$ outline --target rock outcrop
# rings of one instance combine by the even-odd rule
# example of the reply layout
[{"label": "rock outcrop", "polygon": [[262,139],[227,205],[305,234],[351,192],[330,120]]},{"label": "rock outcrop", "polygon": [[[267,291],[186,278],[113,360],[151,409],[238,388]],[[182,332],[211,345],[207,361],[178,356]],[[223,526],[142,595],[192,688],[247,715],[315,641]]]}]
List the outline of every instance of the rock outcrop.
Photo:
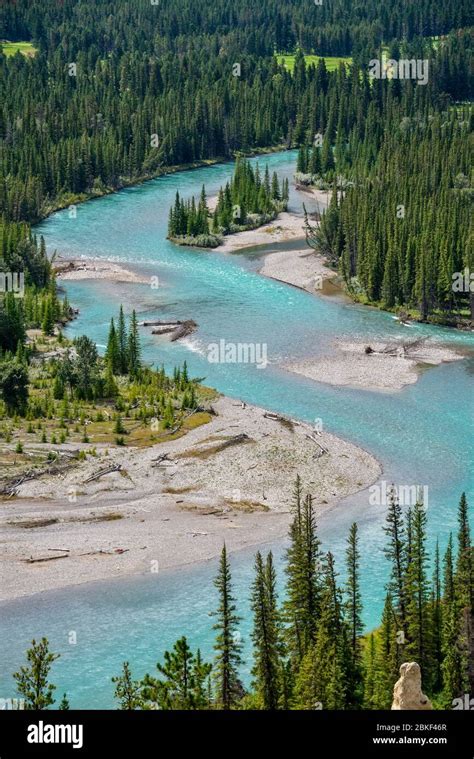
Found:
[{"label": "rock outcrop", "polygon": [[421,671],[419,665],[414,661],[409,663],[403,663],[400,668],[400,679],[395,683],[393,697],[392,710],[429,710],[433,709],[432,705],[428,697],[422,693],[421,684]]}]

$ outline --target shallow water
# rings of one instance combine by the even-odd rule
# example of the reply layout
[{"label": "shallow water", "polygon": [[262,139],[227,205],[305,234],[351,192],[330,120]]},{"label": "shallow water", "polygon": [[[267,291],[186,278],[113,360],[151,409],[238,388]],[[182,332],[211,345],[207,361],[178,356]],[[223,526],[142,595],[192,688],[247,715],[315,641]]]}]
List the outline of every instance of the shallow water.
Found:
[{"label": "shallow water", "polygon": [[[332,298],[318,297],[259,276],[257,253],[226,255],[177,247],[166,240],[167,215],[177,189],[184,195],[198,194],[204,181],[211,196],[233,171],[230,164],[171,175],[77,207],[76,219],[67,210],[56,214],[37,227],[50,249],[65,255],[108,258],[130,264],[141,273],[159,278],[159,286],[70,281],[64,283],[70,301],[80,308],[81,315],[68,329],[68,336],[86,333],[104,347],[111,316],[115,315],[121,302],[128,313],[134,306],[141,317],[195,319],[200,329],[181,343],[165,344],[150,335],[143,339],[144,358],[158,366],[162,363],[169,369],[186,359],[192,373],[224,393],[308,421],[321,419],[325,428],[365,447],[381,461],[387,483],[427,485],[430,546],[438,535],[442,548],[456,524],[456,507],[462,489],[474,498],[469,449],[472,444],[472,357],[425,371],[417,383],[393,394],[329,387],[283,371],[282,363],[329,350],[334,338],[363,339],[428,336],[473,350],[473,336],[422,325],[403,327],[389,314]],[[112,707],[112,677],[127,657],[138,675],[151,667],[180,634],[185,634],[209,656],[212,652],[212,619],[209,614],[215,604],[212,580],[217,566],[215,561],[191,568],[37,595],[30,599],[1,605],[3,652],[0,668],[2,688],[11,696],[11,674],[22,661],[28,643],[34,635],[46,635],[61,656],[54,669],[59,694],[67,689],[76,708]],[[360,527],[365,624],[369,627],[378,622],[387,569],[382,550],[384,508],[370,505],[367,491],[347,499],[319,521],[324,548],[335,552],[341,573],[344,544],[351,521],[357,521]],[[207,361],[207,344],[220,341],[266,343],[270,365],[263,370],[248,364],[212,364]],[[234,554],[232,561],[248,665],[248,593],[252,572],[253,550]],[[294,150],[257,159],[291,179],[295,162]],[[303,202],[312,210],[314,203],[292,190],[289,207],[299,211]],[[77,631],[77,645],[68,644],[69,631]],[[271,546],[280,557],[284,544]]]}]

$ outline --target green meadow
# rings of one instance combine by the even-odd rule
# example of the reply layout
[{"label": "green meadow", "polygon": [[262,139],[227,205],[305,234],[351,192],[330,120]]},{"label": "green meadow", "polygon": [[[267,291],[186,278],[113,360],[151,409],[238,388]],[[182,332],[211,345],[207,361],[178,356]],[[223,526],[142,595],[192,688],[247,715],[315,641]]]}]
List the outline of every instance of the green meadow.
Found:
[{"label": "green meadow", "polygon": [[29,42],[13,42],[3,41],[5,42],[0,42],[0,46],[4,54],[8,57],[12,56],[19,52],[28,57],[33,57],[37,51],[35,47]]},{"label": "green meadow", "polygon": [[[316,66],[320,59],[324,59],[326,64],[327,71],[333,71],[338,68],[340,63],[344,63],[349,66],[352,62],[352,57],[326,56],[321,56],[310,54],[308,54],[303,57],[305,57],[306,66],[312,64]],[[295,54],[285,54],[277,56],[279,63],[284,65],[286,69],[292,72],[295,64]]]}]

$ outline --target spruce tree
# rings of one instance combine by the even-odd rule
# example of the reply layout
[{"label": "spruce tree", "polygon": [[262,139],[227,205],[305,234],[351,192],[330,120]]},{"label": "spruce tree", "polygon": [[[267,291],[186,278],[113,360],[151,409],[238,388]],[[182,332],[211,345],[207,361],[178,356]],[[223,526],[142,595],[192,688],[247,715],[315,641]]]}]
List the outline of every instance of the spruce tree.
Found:
[{"label": "spruce tree", "polygon": [[441,576],[439,548],[439,543],[437,539],[435,549],[434,570],[432,588],[431,607],[433,646],[434,667],[432,688],[434,692],[438,692],[442,686],[442,675],[441,666],[443,658],[442,645],[443,618],[442,601]]},{"label": "spruce tree", "polygon": [[393,698],[393,687],[399,676],[399,667],[404,660],[403,653],[403,646],[398,641],[399,632],[390,593],[388,593],[385,600],[377,646],[376,661],[375,690],[373,700],[375,709],[390,709]]},{"label": "spruce tree", "polygon": [[213,628],[217,633],[214,648],[216,652],[214,671],[215,695],[218,708],[226,710],[234,708],[242,698],[244,690],[240,679],[238,669],[241,662],[241,652],[240,633],[238,633],[238,626],[240,618],[236,613],[236,606],[232,591],[232,584],[230,566],[228,561],[226,547],[224,543],[221,555],[218,574],[214,583],[219,595],[219,604],[216,612],[217,622]]},{"label": "spruce tree", "polygon": [[113,318],[112,317],[110,326],[105,357],[106,360],[110,367],[113,374],[117,374],[120,373],[121,365],[121,360],[119,344]]},{"label": "spruce tree", "polygon": [[399,628],[406,636],[407,630],[407,621],[405,577],[406,567],[406,539],[402,513],[398,498],[392,486],[389,496],[389,503],[384,531],[388,537],[388,544],[384,550],[385,555],[391,563],[391,576],[388,588],[394,602]]},{"label": "spruce tree", "polygon": [[315,640],[317,622],[320,604],[319,599],[318,567],[320,555],[320,544],[317,535],[312,499],[309,494],[303,501],[301,481],[298,475],[295,485],[293,499],[293,518],[290,528],[290,546],[287,551],[286,573],[287,577],[287,591],[283,609],[286,623],[286,637],[289,654],[296,668],[302,659],[308,648]]},{"label": "spruce tree", "polygon": [[347,574],[344,609],[347,628],[347,634],[350,657],[348,664],[348,699],[353,706],[359,706],[362,699],[361,643],[360,638],[362,631],[362,605],[359,574],[360,558],[358,543],[358,532],[357,523],[352,523],[347,541],[346,560]]},{"label": "spruce tree", "polygon": [[276,581],[271,552],[267,555],[265,566],[260,552],[257,552],[255,560],[255,577],[252,588],[251,606],[253,613],[253,626],[252,639],[254,648],[253,685],[259,707],[266,710],[276,710],[279,706],[281,695],[281,673],[282,665],[280,657],[281,653],[280,624],[278,616],[276,593]]},{"label": "spruce tree", "polygon": [[123,305],[120,306],[117,330],[117,338],[119,353],[119,373],[123,375],[128,372],[129,363],[127,345],[127,334],[125,316],[124,317]]},{"label": "spruce tree", "polygon": [[138,328],[138,323],[135,310],[133,310],[132,313],[129,331],[127,346],[128,371],[131,378],[134,379],[138,378],[141,367],[141,349]]},{"label": "spruce tree", "polygon": [[458,512],[458,547],[455,574],[455,592],[461,607],[468,609],[474,614],[474,575],[473,556],[470,538],[470,532],[467,501],[465,493],[462,493],[459,503]]},{"label": "spruce tree", "polygon": [[415,660],[420,666],[425,687],[431,687],[433,679],[432,621],[430,616],[428,603],[429,597],[429,586],[427,574],[428,557],[426,547],[426,512],[422,503],[416,503],[413,509],[412,536],[410,558],[406,572],[405,586],[406,590],[406,602],[407,643],[404,654],[411,660]]}]

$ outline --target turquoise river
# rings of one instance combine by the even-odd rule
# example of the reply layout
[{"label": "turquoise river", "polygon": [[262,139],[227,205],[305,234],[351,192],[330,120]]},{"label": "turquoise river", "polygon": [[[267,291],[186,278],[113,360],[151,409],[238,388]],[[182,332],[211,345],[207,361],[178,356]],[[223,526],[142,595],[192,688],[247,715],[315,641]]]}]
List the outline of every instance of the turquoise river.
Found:
[{"label": "turquoise river", "polygon": [[[429,499],[427,511],[431,548],[437,535],[443,550],[450,530],[456,530],[456,507],[462,489],[474,499],[473,479],[469,469],[472,446],[472,415],[473,335],[421,325],[402,327],[391,315],[336,298],[318,297],[258,275],[261,250],[229,255],[177,247],[166,240],[167,217],[177,189],[185,196],[199,193],[204,181],[211,196],[232,173],[231,163],[169,175],[77,207],[76,217],[67,210],[55,214],[35,229],[45,237],[49,250],[68,256],[112,259],[150,277],[159,277],[159,287],[94,281],[65,283],[69,300],[80,309],[80,316],[67,330],[68,337],[86,333],[103,349],[110,320],[122,302],[127,313],[135,307],[140,317],[193,318],[200,325],[197,333],[181,342],[159,346],[150,335],[143,340],[144,357],[151,363],[171,368],[187,359],[192,375],[206,378],[206,383],[226,394],[310,422],[319,417],[327,429],[365,447],[382,462],[384,481],[428,486]],[[113,686],[109,678],[118,673],[123,660],[129,659],[136,677],[152,669],[164,650],[183,634],[207,656],[212,656],[214,591],[215,560],[182,569],[42,593],[0,605],[2,652],[0,667],[0,697],[14,696],[11,675],[22,662],[30,639],[45,634],[61,657],[53,668],[59,696],[66,690],[73,708],[113,708]],[[336,338],[372,340],[423,335],[461,346],[469,354],[464,360],[426,370],[417,383],[395,393],[379,393],[322,385],[288,373],[280,366],[292,359],[320,353]],[[349,498],[319,520],[323,547],[336,553],[341,581],[345,539],[351,522],[358,521],[361,535],[364,617],[367,628],[378,622],[388,568],[383,553],[383,507],[370,506],[367,492]],[[222,338],[228,341],[267,343],[270,365],[264,370],[246,364],[209,364],[205,346]],[[242,621],[241,630],[245,646],[247,677],[250,666],[248,597],[252,573],[253,550],[232,555],[233,577]],[[295,152],[288,151],[257,160],[291,179],[295,166]],[[300,212],[303,200],[312,209],[314,205],[292,189],[290,208]],[[271,546],[281,566],[285,542]],[[67,642],[70,630],[77,633],[76,646]]]}]

